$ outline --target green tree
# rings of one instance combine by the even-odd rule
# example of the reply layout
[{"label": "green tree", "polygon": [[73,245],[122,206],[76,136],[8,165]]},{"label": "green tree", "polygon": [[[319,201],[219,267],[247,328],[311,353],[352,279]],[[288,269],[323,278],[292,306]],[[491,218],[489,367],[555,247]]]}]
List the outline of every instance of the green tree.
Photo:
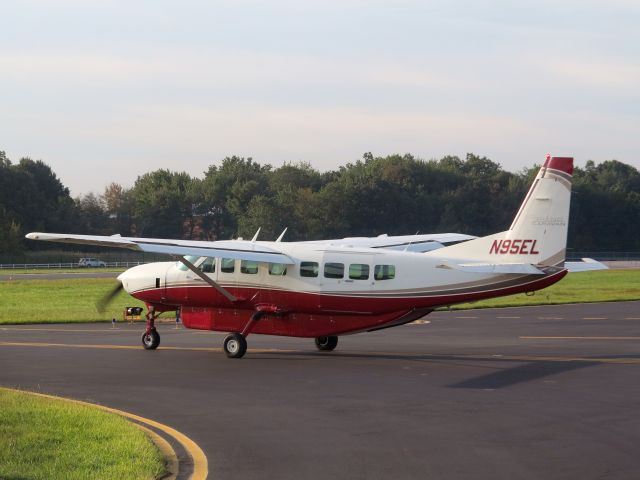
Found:
[{"label": "green tree", "polygon": [[179,173],[161,169],[139,176],[132,190],[133,208],[135,219],[135,233],[140,236],[170,238],[190,238],[194,228],[193,203],[196,190],[193,179],[185,172]]},{"label": "green tree", "polygon": [[245,214],[252,199],[258,195],[270,196],[267,176],[271,169],[270,165],[263,166],[249,158],[233,156],[224,159],[220,167],[210,166],[199,188],[199,196],[196,208],[201,220],[204,237],[212,239],[227,239],[238,235],[238,222]]},{"label": "green tree", "polygon": [[128,236],[133,234],[132,230],[133,218],[133,196],[131,190],[126,189],[117,183],[113,182],[106,187],[102,196],[107,214],[108,214],[110,227],[112,232],[117,233],[123,236]]}]

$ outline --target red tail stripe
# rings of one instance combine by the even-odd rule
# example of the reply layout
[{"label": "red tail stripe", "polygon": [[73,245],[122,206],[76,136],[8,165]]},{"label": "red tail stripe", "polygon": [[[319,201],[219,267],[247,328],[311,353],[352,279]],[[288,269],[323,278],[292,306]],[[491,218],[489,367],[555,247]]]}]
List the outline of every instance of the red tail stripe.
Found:
[{"label": "red tail stripe", "polygon": [[572,176],[573,170],[573,157],[547,157],[547,158],[544,164],[544,168],[551,168],[557,170],[562,171]]}]

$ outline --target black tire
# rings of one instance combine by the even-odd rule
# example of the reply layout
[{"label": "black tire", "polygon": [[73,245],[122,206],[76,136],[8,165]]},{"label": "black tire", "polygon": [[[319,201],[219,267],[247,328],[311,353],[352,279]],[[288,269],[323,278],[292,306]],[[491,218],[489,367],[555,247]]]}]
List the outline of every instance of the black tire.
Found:
[{"label": "black tire", "polygon": [[316,347],[321,351],[331,351],[335,349],[338,343],[338,336],[322,336],[320,337],[316,337],[315,340]]},{"label": "black tire", "polygon": [[155,350],[159,346],[160,342],[160,335],[154,327],[149,333],[145,332],[142,336],[142,341],[143,347],[147,350]]},{"label": "black tire", "polygon": [[239,358],[243,357],[246,352],[247,348],[247,343],[246,339],[242,334],[238,333],[230,333],[225,339],[223,344],[223,348],[228,358]]}]

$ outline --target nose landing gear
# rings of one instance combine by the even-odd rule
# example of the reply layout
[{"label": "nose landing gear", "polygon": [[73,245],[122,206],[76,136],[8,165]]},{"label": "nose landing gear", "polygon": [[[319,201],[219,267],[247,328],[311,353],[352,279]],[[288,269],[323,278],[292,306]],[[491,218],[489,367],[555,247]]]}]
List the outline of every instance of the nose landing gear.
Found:
[{"label": "nose landing gear", "polygon": [[142,343],[143,347],[147,350],[155,350],[159,346],[160,342],[160,336],[155,327],[155,320],[157,317],[155,313],[155,308],[151,306],[146,316],[147,320],[146,325],[146,329],[142,336]]},{"label": "nose landing gear", "polygon": [[144,348],[148,350],[154,350],[159,346],[160,342],[160,335],[155,328],[148,332],[144,332],[142,336],[142,343]]}]

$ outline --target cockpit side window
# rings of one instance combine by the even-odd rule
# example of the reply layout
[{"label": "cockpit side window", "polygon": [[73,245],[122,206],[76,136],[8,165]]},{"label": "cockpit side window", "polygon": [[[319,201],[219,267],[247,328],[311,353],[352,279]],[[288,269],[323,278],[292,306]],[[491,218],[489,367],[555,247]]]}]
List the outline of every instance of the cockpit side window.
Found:
[{"label": "cockpit side window", "polygon": [[204,273],[214,273],[215,271],[215,263],[216,259],[212,257],[207,257],[204,262],[202,262],[198,268]]}]

